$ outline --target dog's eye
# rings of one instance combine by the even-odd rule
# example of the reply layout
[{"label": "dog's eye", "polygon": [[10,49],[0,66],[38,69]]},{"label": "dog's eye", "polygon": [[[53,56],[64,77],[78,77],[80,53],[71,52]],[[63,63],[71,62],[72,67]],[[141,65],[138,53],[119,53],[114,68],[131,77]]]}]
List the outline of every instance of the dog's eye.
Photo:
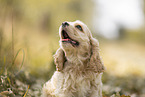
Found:
[{"label": "dog's eye", "polygon": [[74,26],[79,29],[81,31],[83,31],[81,26],[79,25]]}]

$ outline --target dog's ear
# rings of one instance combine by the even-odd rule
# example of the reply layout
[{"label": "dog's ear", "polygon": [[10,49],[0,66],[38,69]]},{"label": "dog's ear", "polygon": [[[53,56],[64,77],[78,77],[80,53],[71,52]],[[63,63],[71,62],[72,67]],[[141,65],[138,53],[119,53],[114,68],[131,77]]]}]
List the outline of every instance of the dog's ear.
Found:
[{"label": "dog's ear", "polygon": [[57,71],[61,71],[63,69],[64,63],[66,60],[64,52],[61,48],[59,48],[54,55],[54,59],[56,60],[54,60],[56,65],[56,69]]},{"label": "dog's ear", "polygon": [[92,68],[98,73],[100,73],[104,71],[105,69],[104,65],[100,57],[99,50],[99,43],[95,38],[91,37],[90,39],[91,51],[90,64],[91,68]]}]

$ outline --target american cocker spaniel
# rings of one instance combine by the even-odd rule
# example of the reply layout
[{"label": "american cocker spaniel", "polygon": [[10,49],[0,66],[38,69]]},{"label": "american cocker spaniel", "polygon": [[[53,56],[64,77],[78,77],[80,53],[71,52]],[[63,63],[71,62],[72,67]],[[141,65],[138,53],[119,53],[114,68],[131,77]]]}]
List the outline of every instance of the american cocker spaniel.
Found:
[{"label": "american cocker spaniel", "polygon": [[42,91],[42,97],[102,97],[102,84],[101,77],[104,70],[105,69],[102,61],[99,54],[99,45],[98,41],[94,38],[93,38],[91,33],[87,26],[83,23],[78,20],[74,22],[63,22],[59,29],[60,41],[60,48],[57,50],[55,55],[54,55],[56,67],[57,69],[50,80],[44,84]]}]

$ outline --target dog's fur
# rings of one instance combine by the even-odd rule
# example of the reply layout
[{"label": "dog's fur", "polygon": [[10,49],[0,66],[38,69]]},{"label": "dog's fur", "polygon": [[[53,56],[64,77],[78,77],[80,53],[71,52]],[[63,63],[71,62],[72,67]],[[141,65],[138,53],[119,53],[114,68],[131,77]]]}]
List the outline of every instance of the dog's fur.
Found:
[{"label": "dog's fur", "polygon": [[[42,93],[42,97],[102,97],[102,83],[101,79],[102,73],[104,70],[104,66],[101,60],[99,53],[99,45],[98,41],[94,38],[93,38],[91,33],[87,26],[83,23],[82,22],[77,20],[78,21],[72,22],[66,22],[69,24],[65,26],[65,27],[61,25],[59,30],[60,40],[60,48],[57,50],[55,55],[54,55],[56,67],[57,69],[50,80],[43,86]],[[70,38],[76,41],[77,41],[78,44],[66,40],[62,41],[64,37],[62,33],[63,30],[67,33]],[[82,29],[78,29],[77,25],[81,26]]]}]

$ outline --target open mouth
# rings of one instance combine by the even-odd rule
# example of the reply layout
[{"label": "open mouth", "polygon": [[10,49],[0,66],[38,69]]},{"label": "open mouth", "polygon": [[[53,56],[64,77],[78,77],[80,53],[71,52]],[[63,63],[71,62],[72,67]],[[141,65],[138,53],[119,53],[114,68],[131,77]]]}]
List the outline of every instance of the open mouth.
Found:
[{"label": "open mouth", "polygon": [[65,30],[62,30],[62,42],[71,43],[74,47],[74,45],[78,46],[79,44],[80,43],[76,41],[72,39],[71,39]]}]

